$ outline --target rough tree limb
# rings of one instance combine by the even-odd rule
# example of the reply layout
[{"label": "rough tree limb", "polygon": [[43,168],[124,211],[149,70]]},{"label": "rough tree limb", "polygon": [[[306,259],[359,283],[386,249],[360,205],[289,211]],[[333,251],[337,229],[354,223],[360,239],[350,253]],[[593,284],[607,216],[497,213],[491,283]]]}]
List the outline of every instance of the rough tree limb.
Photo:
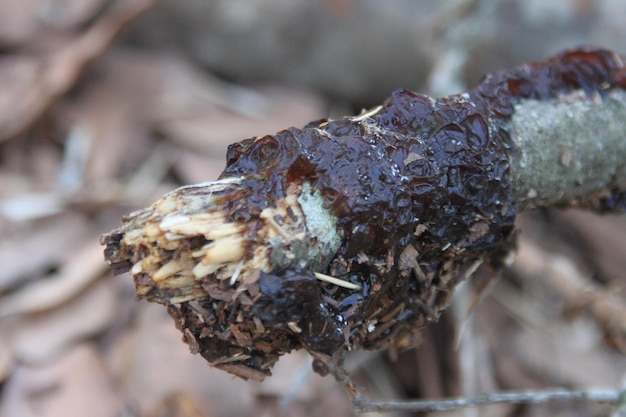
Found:
[{"label": "rough tree limb", "polygon": [[127,215],[123,226],[101,238],[114,273],[132,272],[139,297],[165,304],[193,353],[201,354],[212,365],[244,378],[263,379],[280,355],[301,347],[313,353],[315,370],[322,373],[335,369],[343,351],[354,349],[406,349],[418,343],[420,329],[437,319],[448,304],[455,285],[481,265],[496,269],[502,266],[514,245],[516,213],[523,208],[544,205],[581,205],[602,211],[623,209],[626,118],[626,71],[620,57],[606,50],[579,49],[565,52],[549,60],[491,74],[475,88],[463,94],[437,99],[399,90],[381,106],[349,118],[313,122],[301,129],[293,128],[268,136],[245,140],[229,147],[226,169],[219,180],[177,189],[146,209]]}]

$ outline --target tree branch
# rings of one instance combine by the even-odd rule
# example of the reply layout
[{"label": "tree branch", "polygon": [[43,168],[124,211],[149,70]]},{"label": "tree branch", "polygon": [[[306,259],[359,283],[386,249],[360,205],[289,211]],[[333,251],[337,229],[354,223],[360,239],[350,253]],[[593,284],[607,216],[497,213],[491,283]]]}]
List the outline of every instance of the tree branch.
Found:
[{"label": "tree branch", "polygon": [[511,404],[535,404],[559,401],[588,401],[603,404],[620,404],[624,402],[624,392],[613,389],[595,389],[577,390],[555,389],[553,390],[531,391],[516,391],[484,394],[474,397],[462,397],[442,399],[396,402],[392,401],[374,402],[356,402],[355,411],[359,413],[372,412],[410,411],[415,412],[436,412],[504,403]]},{"label": "tree branch", "polygon": [[455,286],[481,265],[495,269],[504,265],[514,245],[516,214],[524,208],[548,204],[586,206],[602,211],[625,208],[626,70],[619,55],[600,49],[568,50],[544,62],[533,63],[488,75],[476,88],[459,95],[435,99],[407,91],[396,91],[384,104],[351,118],[315,121],[300,129],[292,128],[267,136],[245,140],[229,147],[226,168],[218,181],[183,187],[163,197],[152,206],[128,215],[120,228],[102,237],[106,256],[115,273],[132,272],[139,297],[165,304],[193,353],[200,353],[213,365],[244,378],[262,379],[282,354],[301,347],[317,355],[316,370],[327,374],[344,350],[385,348],[399,351],[416,345],[421,329],[437,320],[448,304]]}]

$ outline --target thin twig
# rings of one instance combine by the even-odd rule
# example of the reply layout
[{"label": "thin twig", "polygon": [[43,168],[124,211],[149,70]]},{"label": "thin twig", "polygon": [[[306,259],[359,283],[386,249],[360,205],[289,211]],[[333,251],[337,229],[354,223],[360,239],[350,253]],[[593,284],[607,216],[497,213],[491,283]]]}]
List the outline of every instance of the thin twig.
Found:
[{"label": "thin twig", "polygon": [[626,376],[624,376],[622,380],[621,387],[621,395],[610,417],[626,417]]},{"label": "thin twig", "polygon": [[360,413],[376,411],[381,412],[401,411],[428,412],[445,411],[464,408],[505,403],[518,404],[534,404],[558,401],[573,401],[582,400],[605,404],[619,404],[624,393],[617,389],[592,389],[580,390],[554,389],[541,391],[515,391],[483,394],[473,397],[458,397],[429,400],[407,401],[392,401],[372,402],[355,400],[355,411]]}]

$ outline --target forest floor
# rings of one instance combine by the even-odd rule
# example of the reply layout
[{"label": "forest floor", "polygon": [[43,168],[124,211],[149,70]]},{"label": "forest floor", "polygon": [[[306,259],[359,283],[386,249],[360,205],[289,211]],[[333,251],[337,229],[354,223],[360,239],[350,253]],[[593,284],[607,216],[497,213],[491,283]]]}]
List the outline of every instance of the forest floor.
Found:
[{"label": "forest floor", "polygon": [[[163,306],[136,300],[130,276],[112,277],[104,261],[98,236],[118,226],[123,215],[146,205],[180,185],[216,179],[224,167],[227,145],[245,138],[267,134],[324,117],[358,113],[361,106],[377,103],[399,86],[438,95],[475,83],[479,74],[530,59],[542,59],[565,46],[591,42],[623,49],[625,8],[614,2],[559,1],[549,8],[536,0],[523,7],[510,1],[488,2],[475,1],[421,2],[425,12],[419,16],[412,1],[393,0],[384,10],[357,0],[285,1],[244,1],[178,2],[146,0],[33,0],[0,2],[0,406],[0,416],[131,416],[154,417],[271,416],[349,416],[352,407],[343,389],[332,380],[313,373],[308,355],[299,351],[282,358],[264,383],[243,381],[207,366],[200,356],[191,355]],[[373,399],[434,398],[523,389],[621,387],[626,376],[626,217],[547,209],[519,216],[520,239],[516,262],[484,290],[482,283],[474,280],[460,289],[442,320],[424,333],[422,346],[390,359],[385,352],[354,352],[347,362],[356,380]],[[479,409],[476,416],[606,415],[612,409],[579,401],[528,406],[505,404]],[[379,23],[383,38],[369,34],[370,21]],[[437,415],[467,415],[465,410]],[[415,50],[401,51],[404,41]]]}]

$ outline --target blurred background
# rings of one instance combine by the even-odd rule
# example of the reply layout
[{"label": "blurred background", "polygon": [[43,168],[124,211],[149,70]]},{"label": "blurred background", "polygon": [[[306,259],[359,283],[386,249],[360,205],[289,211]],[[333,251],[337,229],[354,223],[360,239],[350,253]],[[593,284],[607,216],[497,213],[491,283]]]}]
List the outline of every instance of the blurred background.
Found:
[{"label": "blurred background", "polygon": [[[550,56],[567,47],[596,44],[626,54],[626,2],[615,0],[385,0],[0,0],[0,415],[4,417],[57,416],[207,417],[220,416],[349,416],[350,404],[340,386],[311,372],[310,359],[302,352],[283,357],[265,383],[245,382],[208,367],[200,357],[191,355],[162,306],[136,301],[129,276],[112,277],[104,262],[98,236],[118,226],[122,215],[148,204],[179,185],[215,179],[224,167],[226,145],[247,137],[263,135],[320,118],[346,116],[382,102],[394,89],[405,88],[437,96],[459,92],[476,84],[483,73]],[[601,217],[578,211],[540,210],[520,217],[521,241],[516,264],[495,281],[478,279],[458,290],[454,303],[440,323],[424,333],[421,347],[391,359],[383,352],[355,352],[349,360],[355,378],[373,399],[428,398],[521,388],[622,386],[626,370],[626,299],[626,219],[622,216]],[[611,409],[580,403],[531,406],[504,405],[439,415],[535,416],[607,414]]]}]

